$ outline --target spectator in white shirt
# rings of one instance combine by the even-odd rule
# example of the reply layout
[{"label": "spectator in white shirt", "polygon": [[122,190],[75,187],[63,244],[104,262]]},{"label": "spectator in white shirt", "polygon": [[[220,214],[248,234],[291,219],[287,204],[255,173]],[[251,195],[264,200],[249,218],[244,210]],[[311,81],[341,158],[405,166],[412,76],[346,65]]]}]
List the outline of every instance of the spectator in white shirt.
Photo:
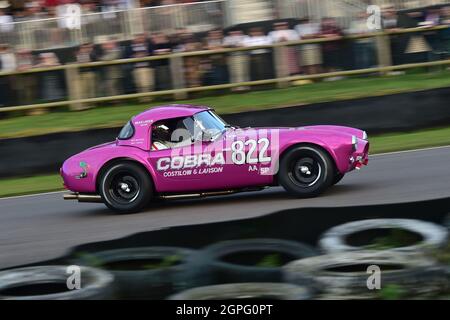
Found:
[{"label": "spectator in white shirt", "polygon": [[[272,40],[273,43],[278,43],[282,42],[295,41],[299,40],[299,36],[295,30],[289,28],[289,24],[286,22],[278,22],[274,24],[274,31],[270,32],[269,36]],[[289,46],[285,47],[281,47],[282,53],[282,59],[281,63],[287,63],[289,75],[293,75],[298,74],[300,71],[298,63],[297,49],[293,46]]]},{"label": "spectator in white shirt", "polygon": [[[370,68],[374,63],[374,59],[373,55],[374,51],[374,42],[373,38],[360,38],[353,40],[352,44],[353,48],[353,52],[355,64],[354,67],[356,69],[363,69]],[[364,11],[358,14],[358,18],[351,22],[350,27],[346,32],[353,35],[362,35],[367,34],[371,32],[368,28],[367,24],[368,14]]]},{"label": "spectator in white shirt", "polygon": [[[300,63],[302,67],[305,74],[316,74],[321,73],[322,55],[321,48],[319,44],[307,44],[300,46]],[[320,32],[320,24],[313,22],[308,19],[303,19],[295,28],[299,36],[300,40],[311,40],[317,38]]]},{"label": "spectator in white shirt", "polygon": [[[245,82],[249,81],[249,59],[246,51],[239,51],[230,53],[228,59],[228,66],[230,77],[230,81],[233,83],[238,83]],[[224,47],[229,48],[237,48],[244,47],[245,41],[248,37],[241,30],[229,31],[227,38],[225,36],[224,43]],[[234,90],[238,91],[242,91],[247,89],[247,87],[238,87]]]},{"label": "spectator in white shirt", "polygon": [[[260,49],[250,50],[250,58],[251,80],[254,81],[266,79],[273,78],[273,66],[271,50],[267,48],[258,48]],[[261,28],[252,28],[250,31],[249,37],[245,38],[244,42],[244,46],[249,47],[258,46],[262,46],[271,45],[272,41],[270,37],[266,36]]]},{"label": "spectator in white shirt", "polygon": [[[0,107],[5,106],[11,105],[13,101],[13,87],[14,79],[10,76],[2,76],[0,79]],[[4,44],[0,44],[0,72],[10,72],[15,71],[16,67],[16,61],[14,53],[10,50],[9,46]]]},{"label": "spectator in white shirt", "polygon": [[14,28],[14,26],[12,23],[14,22],[12,16],[7,14],[4,9],[5,8],[0,7],[0,31],[1,33],[5,33],[12,32]]}]

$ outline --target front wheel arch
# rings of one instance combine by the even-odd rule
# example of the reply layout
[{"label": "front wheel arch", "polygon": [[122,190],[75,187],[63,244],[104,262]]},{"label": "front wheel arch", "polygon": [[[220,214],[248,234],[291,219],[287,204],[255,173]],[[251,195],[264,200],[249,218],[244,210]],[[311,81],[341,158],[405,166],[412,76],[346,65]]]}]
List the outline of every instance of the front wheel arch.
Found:
[{"label": "front wheel arch", "polygon": [[[277,182],[289,193],[298,197],[314,197],[324,192],[327,188],[331,186],[336,172],[336,165],[334,160],[327,150],[322,147],[315,144],[299,143],[289,148],[280,156],[279,165],[277,176]],[[291,166],[303,161],[305,162],[304,166],[310,168],[311,172],[300,173]],[[314,166],[317,170],[311,170]],[[299,153],[304,155],[299,157]]]},{"label": "front wheel arch", "polygon": [[[325,148],[321,145],[315,143],[305,142],[300,142],[302,143],[297,143],[290,146],[280,154],[278,162],[278,170],[282,158],[292,150],[299,147],[310,147],[317,148],[324,152],[328,156],[332,163],[334,172],[339,172],[336,161],[333,155]],[[278,181],[278,177],[279,169],[276,178]]]}]

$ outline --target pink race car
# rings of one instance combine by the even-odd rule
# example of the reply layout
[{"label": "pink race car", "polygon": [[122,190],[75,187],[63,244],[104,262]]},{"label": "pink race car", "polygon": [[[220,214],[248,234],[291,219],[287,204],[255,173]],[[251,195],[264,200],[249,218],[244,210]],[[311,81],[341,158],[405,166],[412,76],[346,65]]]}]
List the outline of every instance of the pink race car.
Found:
[{"label": "pink race car", "polygon": [[66,160],[61,169],[65,187],[72,192],[65,195],[65,199],[83,202],[102,202],[111,209],[120,212],[136,212],[142,210],[156,198],[171,199],[231,194],[236,192],[260,190],[267,187],[281,185],[291,194],[298,197],[314,197],[341,180],[346,173],[368,164],[369,143],[365,132],[357,129],[337,126],[318,126],[291,128],[237,128],[229,125],[210,108],[201,106],[179,105],[170,105],[150,109],[134,117],[123,127],[116,141],[90,148]]}]

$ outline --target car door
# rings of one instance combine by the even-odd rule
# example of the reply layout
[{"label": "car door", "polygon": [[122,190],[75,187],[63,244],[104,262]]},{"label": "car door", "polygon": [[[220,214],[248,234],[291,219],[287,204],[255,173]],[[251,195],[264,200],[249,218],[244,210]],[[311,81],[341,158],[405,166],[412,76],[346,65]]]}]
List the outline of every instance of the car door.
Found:
[{"label": "car door", "polygon": [[[223,180],[224,176],[225,162],[223,151],[218,140],[212,141],[204,141],[192,136],[193,128],[193,120],[187,117],[184,121],[185,129],[192,134],[189,138],[191,143],[181,146],[175,146],[169,149],[150,151],[148,160],[155,170],[155,183],[157,192],[178,193],[187,193],[197,191],[205,191],[223,189],[227,187]],[[178,136],[175,133],[175,140]]]},{"label": "car door", "polygon": [[266,130],[249,129],[231,129],[227,131],[224,137],[225,142],[224,152],[226,155],[226,163],[224,173],[224,182],[231,187],[236,188],[243,188],[270,185],[273,181],[273,176],[270,169],[273,163],[271,155],[275,154],[272,145],[270,131]]}]

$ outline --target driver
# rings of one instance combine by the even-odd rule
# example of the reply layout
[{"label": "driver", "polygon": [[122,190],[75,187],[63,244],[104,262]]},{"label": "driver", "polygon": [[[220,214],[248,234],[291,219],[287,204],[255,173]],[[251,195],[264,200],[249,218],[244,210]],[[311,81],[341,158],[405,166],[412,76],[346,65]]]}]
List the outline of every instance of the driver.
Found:
[{"label": "driver", "polygon": [[152,150],[156,151],[161,150],[169,149],[171,147],[170,144],[171,133],[169,127],[164,124],[160,124],[158,125],[154,125],[152,128]]}]

